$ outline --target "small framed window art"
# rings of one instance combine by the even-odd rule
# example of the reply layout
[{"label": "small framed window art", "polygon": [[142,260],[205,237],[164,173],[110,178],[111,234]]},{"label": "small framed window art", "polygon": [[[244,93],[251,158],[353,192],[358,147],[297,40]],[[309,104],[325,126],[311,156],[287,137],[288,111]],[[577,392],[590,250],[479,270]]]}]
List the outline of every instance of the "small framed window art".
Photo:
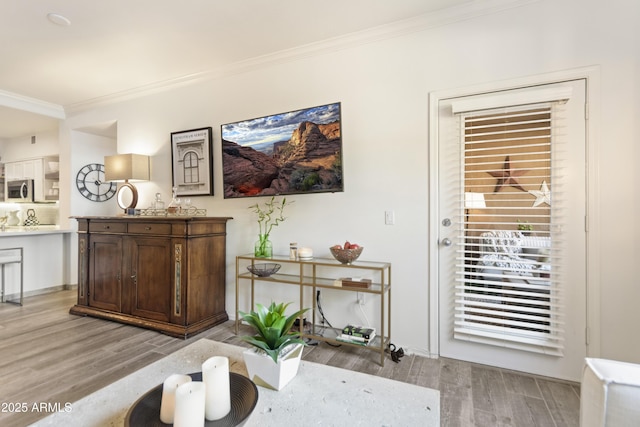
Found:
[{"label": "small framed window art", "polygon": [[213,195],[213,186],[212,147],[212,127],[203,128],[171,133],[173,186],[177,189],[176,196],[185,196]]}]

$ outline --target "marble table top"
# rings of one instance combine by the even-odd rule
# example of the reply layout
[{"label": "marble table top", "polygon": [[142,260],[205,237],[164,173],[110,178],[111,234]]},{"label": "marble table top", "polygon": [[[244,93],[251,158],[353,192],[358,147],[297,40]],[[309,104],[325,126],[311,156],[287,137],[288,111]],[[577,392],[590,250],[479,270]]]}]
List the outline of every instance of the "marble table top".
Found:
[{"label": "marble table top", "polygon": [[[323,426],[439,426],[440,416],[440,396],[439,391],[406,383],[310,362],[302,361],[297,376],[283,389],[279,391],[258,387],[259,398],[256,407],[244,425],[250,426],[316,425]],[[129,409],[143,395],[161,383],[171,374],[199,372],[203,362],[213,356],[225,356],[229,358],[230,371],[248,376],[242,355],[243,348],[205,339],[201,339],[72,404],[69,412],[56,412],[32,425],[37,426],[122,426]]]}]

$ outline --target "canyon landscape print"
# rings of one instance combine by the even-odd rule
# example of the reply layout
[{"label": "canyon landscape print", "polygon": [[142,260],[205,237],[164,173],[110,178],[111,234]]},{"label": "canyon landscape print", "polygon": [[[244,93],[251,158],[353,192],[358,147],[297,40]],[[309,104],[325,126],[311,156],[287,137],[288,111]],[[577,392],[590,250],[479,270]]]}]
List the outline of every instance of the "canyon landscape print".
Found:
[{"label": "canyon landscape print", "polygon": [[221,125],[224,197],[229,198],[343,191],[341,123],[341,103],[335,103],[233,123]]}]

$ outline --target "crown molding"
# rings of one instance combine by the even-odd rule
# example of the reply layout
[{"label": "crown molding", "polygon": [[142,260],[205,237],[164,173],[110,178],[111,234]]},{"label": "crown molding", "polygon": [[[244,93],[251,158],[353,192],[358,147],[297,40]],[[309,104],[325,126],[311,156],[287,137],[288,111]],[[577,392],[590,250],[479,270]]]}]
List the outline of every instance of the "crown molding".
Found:
[{"label": "crown molding", "polygon": [[65,119],[66,115],[63,106],[51,103],[37,99],[6,91],[0,90],[0,106],[16,109],[54,118],[57,119]]},{"label": "crown molding", "polygon": [[415,17],[333,38],[240,61],[211,70],[157,82],[108,95],[64,106],[67,113],[75,113],[94,108],[174,89],[180,87],[248,72],[268,66],[286,63],[380,41],[403,36],[441,26],[536,3],[543,0],[471,0],[466,3]]}]

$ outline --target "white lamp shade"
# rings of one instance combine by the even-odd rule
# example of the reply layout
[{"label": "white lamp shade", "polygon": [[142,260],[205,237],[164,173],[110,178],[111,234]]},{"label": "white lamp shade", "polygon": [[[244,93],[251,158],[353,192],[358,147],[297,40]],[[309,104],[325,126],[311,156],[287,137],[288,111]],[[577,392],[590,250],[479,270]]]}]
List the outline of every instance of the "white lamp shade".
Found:
[{"label": "white lamp shade", "polygon": [[133,154],[120,154],[112,156],[107,156],[104,158],[105,170],[105,180],[110,181],[149,180],[149,157],[145,155]]}]

